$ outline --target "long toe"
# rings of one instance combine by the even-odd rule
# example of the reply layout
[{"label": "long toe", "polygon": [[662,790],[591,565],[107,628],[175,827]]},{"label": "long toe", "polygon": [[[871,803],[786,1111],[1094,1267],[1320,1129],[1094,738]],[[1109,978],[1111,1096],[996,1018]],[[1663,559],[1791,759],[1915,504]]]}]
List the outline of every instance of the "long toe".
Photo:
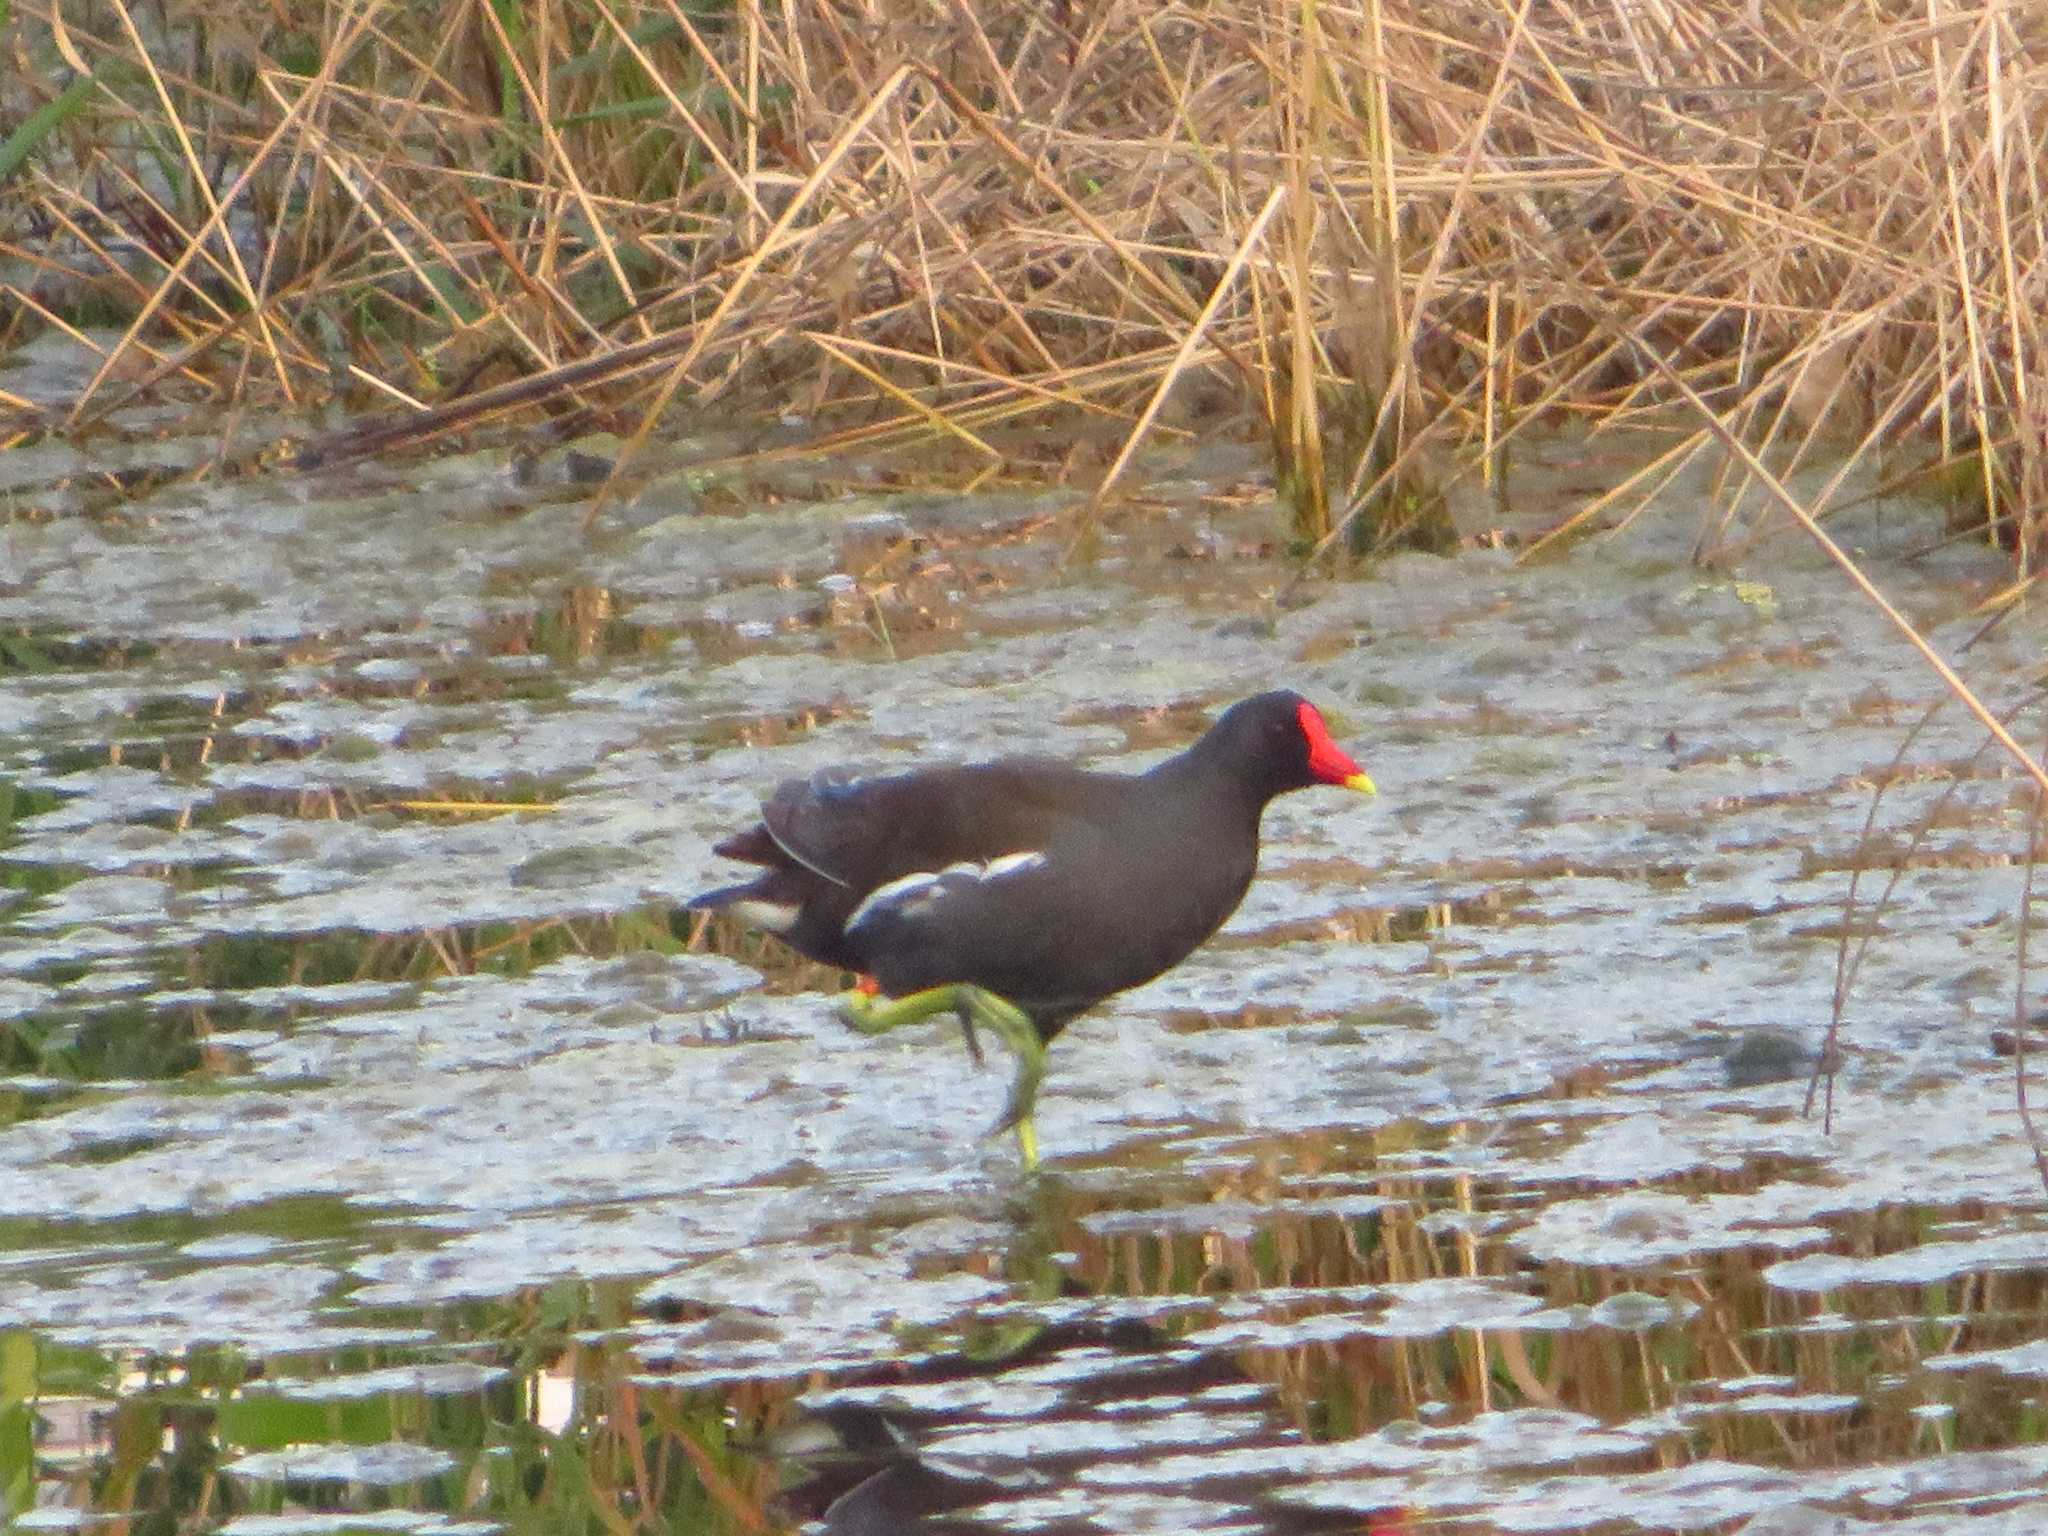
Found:
[{"label": "long toe", "polygon": [[998,1135],[1007,1129],[1018,1128],[1021,1139],[1031,1125],[1039,1090],[1045,1071],[1045,1055],[1043,1047],[1033,1035],[1030,1050],[1017,1050],[1017,1068],[1004,1109],[990,1131],[990,1135]]},{"label": "long toe", "polygon": [[980,1069],[986,1064],[977,1029],[973,1010],[963,1001],[955,1010],[960,1023],[964,1043],[975,1068]]},{"label": "long toe", "polygon": [[1040,1163],[1038,1141],[1033,1117],[1027,1114],[1016,1122],[1016,1132],[1022,1166],[1028,1171],[1036,1171]]}]

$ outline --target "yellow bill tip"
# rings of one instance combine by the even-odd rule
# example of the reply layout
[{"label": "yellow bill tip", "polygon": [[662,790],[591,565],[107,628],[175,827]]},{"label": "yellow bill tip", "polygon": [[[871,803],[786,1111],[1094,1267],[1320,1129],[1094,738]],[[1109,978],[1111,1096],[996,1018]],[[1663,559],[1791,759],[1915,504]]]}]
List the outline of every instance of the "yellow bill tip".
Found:
[{"label": "yellow bill tip", "polygon": [[1376,794],[1376,785],[1369,775],[1361,771],[1344,779],[1342,787],[1365,794]]}]

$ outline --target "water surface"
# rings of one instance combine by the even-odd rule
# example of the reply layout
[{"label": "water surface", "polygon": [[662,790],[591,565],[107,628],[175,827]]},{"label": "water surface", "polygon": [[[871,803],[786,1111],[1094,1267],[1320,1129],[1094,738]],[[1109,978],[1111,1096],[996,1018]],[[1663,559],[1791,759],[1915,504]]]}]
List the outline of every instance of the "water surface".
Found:
[{"label": "water surface", "polygon": [[[487,457],[248,482],[179,481],[115,498],[54,449],[9,455],[14,513],[0,542],[0,1491],[21,1530],[132,1520],[161,1531],[773,1530],[814,1518],[833,1531],[2022,1532],[2048,1521],[2043,1196],[1994,1031],[2011,1028],[2029,791],[1953,708],[1904,743],[1938,688],[1799,542],[1763,535],[1724,571],[1691,563],[1703,478],[1611,540],[1528,570],[1497,551],[1398,559],[1296,589],[1252,455],[1230,444],[1156,454],[1140,501],[1085,531],[1061,492],[901,484],[900,465],[731,460],[713,433],[589,539],[572,490]],[[1273,806],[1261,882],[1218,940],[1177,971],[1079,1021],[1056,1046],[1041,1108],[1042,1179],[986,1135],[1008,1082],[942,1026],[866,1041],[832,1019],[834,975],[676,908],[725,873],[708,850],[778,778],[835,762],[904,763],[1028,748],[1133,769],[1190,740],[1216,706],[1279,683],[1315,696],[1382,785],[1378,800],[1305,792]],[[1953,653],[2006,568],[1907,505],[1870,503],[1835,528]],[[1626,462],[1559,440],[1522,469],[1516,515],[1540,526]],[[2001,709],[2029,698],[2042,635],[2023,615],[1969,650],[1969,671]],[[1846,932],[1858,957],[1828,1121],[1803,1111]]]}]

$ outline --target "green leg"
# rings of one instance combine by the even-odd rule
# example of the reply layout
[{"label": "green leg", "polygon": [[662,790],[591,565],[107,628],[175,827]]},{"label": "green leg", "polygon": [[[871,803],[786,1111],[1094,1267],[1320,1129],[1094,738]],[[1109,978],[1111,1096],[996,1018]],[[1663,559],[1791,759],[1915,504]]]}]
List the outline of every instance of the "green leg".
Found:
[{"label": "green leg", "polygon": [[1010,1048],[1018,1064],[1006,1108],[990,1134],[1015,1127],[1024,1166],[1034,1170],[1039,1163],[1033,1111],[1045,1068],[1046,1050],[1031,1019],[1013,1004],[984,988],[966,984],[939,986],[894,999],[856,990],[839,995],[838,1010],[845,1022],[862,1033],[879,1034],[949,1012],[957,1013],[972,1040],[975,1027],[985,1028]]}]

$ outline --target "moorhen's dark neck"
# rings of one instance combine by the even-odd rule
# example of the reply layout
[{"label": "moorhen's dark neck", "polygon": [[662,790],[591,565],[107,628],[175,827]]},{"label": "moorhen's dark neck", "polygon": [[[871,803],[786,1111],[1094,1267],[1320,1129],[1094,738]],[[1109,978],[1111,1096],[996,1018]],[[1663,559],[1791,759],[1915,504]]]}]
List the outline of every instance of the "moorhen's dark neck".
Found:
[{"label": "moorhen's dark neck", "polygon": [[1145,776],[1179,798],[1213,804],[1221,803],[1239,811],[1251,827],[1256,828],[1266,804],[1289,786],[1276,782],[1264,758],[1246,759],[1242,742],[1213,729],[1182,752],[1154,766]]}]

